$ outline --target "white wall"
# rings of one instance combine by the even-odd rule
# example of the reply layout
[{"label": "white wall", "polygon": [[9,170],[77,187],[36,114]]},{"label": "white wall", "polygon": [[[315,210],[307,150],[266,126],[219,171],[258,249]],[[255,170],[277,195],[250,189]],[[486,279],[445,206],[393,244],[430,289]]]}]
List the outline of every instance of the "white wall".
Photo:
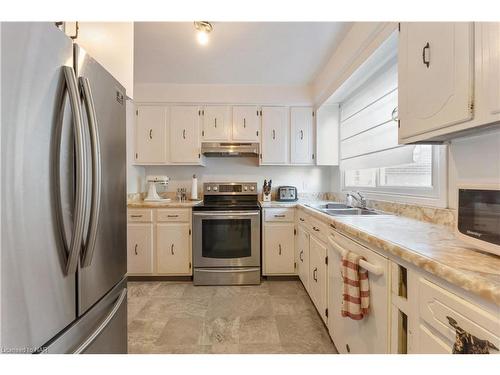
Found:
[{"label": "white wall", "polygon": [[135,106],[132,100],[128,99],[126,103],[126,150],[127,172],[127,193],[137,193],[143,191],[145,176],[145,172],[144,167],[132,165],[134,158],[134,149],[135,127],[135,122],[136,118],[135,113]]},{"label": "white wall", "polygon": [[298,105],[311,105],[312,101],[311,90],[309,86],[288,86],[266,85],[234,85],[212,84],[154,84],[135,82],[135,95],[134,99],[136,103],[140,102],[155,103],[159,102],[180,103],[199,103],[212,104],[216,103],[247,104],[275,104]]},{"label": "white wall", "polygon": [[225,158],[207,158],[206,167],[196,166],[149,166],[145,167],[146,175],[151,174],[156,174],[167,175],[172,179],[167,190],[175,192],[178,187],[186,187],[189,193],[191,189],[191,183],[192,175],[196,174],[198,178],[199,186],[198,190],[201,190],[201,183],[211,181],[240,181],[257,182],[259,191],[261,191],[264,179],[272,179],[274,188],[280,185],[289,185],[296,186],[299,193],[308,192],[326,192],[330,191],[330,175],[331,167],[303,166],[258,166],[258,159],[245,157],[229,157]]},{"label": "white wall", "polygon": [[448,196],[449,208],[457,209],[457,186],[460,184],[485,184],[500,183],[500,130],[493,130],[474,136],[465,137],[451,141],[449,148],[448,169]]},{"label": "white wall", "polygon": [[[134,22],[79,22],[79,32],[76,41],[82,47],[94,58],[101,64],[125,87],[127,96],[133,99],[134,95],[134,82],[133,78],[134,56]],[[66,22],[66,32],[70,35],[74,33],[74,22]]]}]

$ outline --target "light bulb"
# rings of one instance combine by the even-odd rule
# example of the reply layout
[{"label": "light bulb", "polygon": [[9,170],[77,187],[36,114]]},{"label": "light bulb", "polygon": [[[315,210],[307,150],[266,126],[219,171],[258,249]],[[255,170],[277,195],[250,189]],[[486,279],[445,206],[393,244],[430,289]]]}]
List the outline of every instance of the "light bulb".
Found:
[{"label": "light bulb", "polygon": [[207,32],[199,30],[197,34],[197,38],[198,42],[202,45],[204,45],[208,44],[209,39],[208,34]]}]

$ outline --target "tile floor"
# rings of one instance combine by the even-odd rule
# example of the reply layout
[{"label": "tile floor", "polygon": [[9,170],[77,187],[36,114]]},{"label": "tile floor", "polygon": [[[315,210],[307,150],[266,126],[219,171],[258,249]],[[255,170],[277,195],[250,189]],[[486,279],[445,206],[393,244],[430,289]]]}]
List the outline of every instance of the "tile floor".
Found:
[{"label": "tile floor", "polygon": [[326,329],[300,281],[274,281],[264,281],[260,286],[193,286],[191,282],[129,282],[128,307],[128,343],[129,353],[270,353],[337,353]]}]

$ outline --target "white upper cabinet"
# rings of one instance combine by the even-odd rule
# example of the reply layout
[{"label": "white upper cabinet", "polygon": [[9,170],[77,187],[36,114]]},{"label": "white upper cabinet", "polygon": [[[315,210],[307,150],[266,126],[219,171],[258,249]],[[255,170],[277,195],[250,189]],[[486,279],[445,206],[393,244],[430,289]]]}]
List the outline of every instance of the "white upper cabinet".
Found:
[{"label": "white upper cabinet", "polygon": [[259,111],[256,106],[233,106],[232,113],[232,139],[236,141],[255,142],[260,142],[260,124]]},{"label": "white upper cabinet", "polygon": [[205,106],[202,110],[203,123],[202,138],[203,141],[229,141],[231,137],[231,108],[228,106]]},{"label": "white upper cabinet", "polygon": [[399,90],[399,118],[400,122],[399,135],[400,143],[404,143],[404,139],[444,128],[471,120],[473,116],[473,82],[474,66],[473,23],[454,23],[448,22],[430,23],[412,22],[400,24],[398,64],[399,68],[398,86]]},{"label": "white upper cabinet", "polygon": [[290,123],[291,145],[290,143],[291,151],[291,164],[314,164],[313,114],[313,109],[310,107],[292,107],[290,110]]},{"label": "white upper cabinet", "polygon": [[485,71],[483,75],[483,82],[485,83],[487,96],[489,99],[487,103],[488,112],[487,110],[488,121],[496,121],[500,120],[500,22],[495,23],[486,23],[482,24],[483,36],[483,41],[484,45],[483,50],[483,66],[485,67]]},{"label": "white upper cabinet", "polygon": [[319,165],[335,166],[339,165],[339,105],[322,105],[316,112],[316,164]]},{"label": "white upper cabinet", "polygon": [[170,110],[170,158],[173,163],[192,164],[201,164],[200,120],[201,118],[200,108],[197,106],[172,106]]},{"label": "white upper cabinet", "polygon": [[140,164],[162,164],[167,162],[167,131],[168,107],[156,106],[138,106],[136,112],[135,155],[135,163]]},{"label": "white upper cabinet", "polygon": [[262,139],[261,164],[287,164],[289,161],[289,130],[288,111],[286,107],[262,107]]}]

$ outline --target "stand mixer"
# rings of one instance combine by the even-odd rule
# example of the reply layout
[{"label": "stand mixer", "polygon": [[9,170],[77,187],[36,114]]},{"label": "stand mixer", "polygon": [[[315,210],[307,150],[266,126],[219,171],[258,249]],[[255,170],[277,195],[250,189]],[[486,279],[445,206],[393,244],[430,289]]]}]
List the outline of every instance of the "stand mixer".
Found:
[{"label": "stand mixer", "polygon": [[156,187],[157,182],[158,183],[165,186],[168,186],[169,178],[168,176],[156,175],[147,175],[148,188],[148,192],[147,197],[143,200],[146,202],[167,202],[171,200],[170,198],[161,198],[158,194]]}]

